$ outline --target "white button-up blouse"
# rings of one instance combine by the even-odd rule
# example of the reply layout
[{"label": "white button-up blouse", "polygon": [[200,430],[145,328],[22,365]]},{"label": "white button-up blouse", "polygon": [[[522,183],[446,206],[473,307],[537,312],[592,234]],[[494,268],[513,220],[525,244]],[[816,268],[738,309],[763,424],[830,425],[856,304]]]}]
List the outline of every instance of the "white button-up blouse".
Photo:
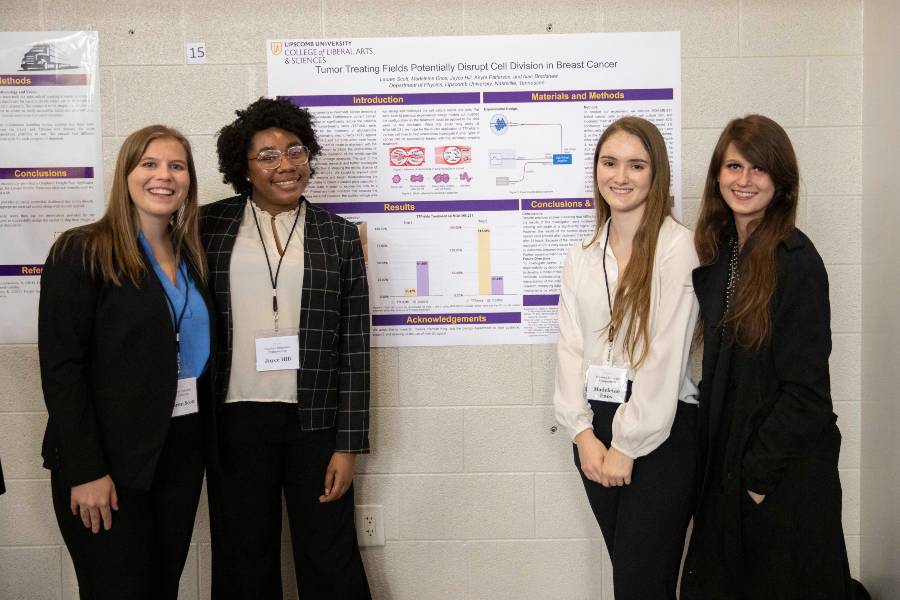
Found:
[{"label": "white button-up blouse", "polygon": [[[274,323],[272,308],[272,286],[267,259],[273,276],[279,264],[279,244],[287,244],[278,279],[279,328],[284,331],[299,328],[304,268],[304,240],[306,204],[302,203],[298,208],[272,216],[253,202],[248,202],[233,247],[230,264],[230,297],[233,326],[232,361],[226,403],[244,401],[297,403],[297,370],[256,371],[255,339],[258,332],[273,329]],[[279,243],[274,240],[273,225],[277,232]],[[267,247],[264,253],[262,243]],[[296,219],[296,227],[291,234]]]},{"label": "white button-up blouse", "polygon": [[[675,415],[678,401],[697,403],[698,389],[691,380],[690,351],[699,309],[692,285],[692,272],[699,264],[691,231],[667,216],[660,229],[653,267],[649,332],[649,352],[637,372],[631,369],[623,348],[622,335],[617,335],[613,343],[612,361],[615,366],[628,368],[628,376],[633,382],[630,400],[618,407],[612,425],[612,446],[632,459],[649,454],[668,438]],[[593,412],[585,396],[586,371],[591,364],[603,365],[608,347],[606,327],[611,317],[603,271],[603,250],[608,231],[608,222],[597,241],[587,247],[581,242],[571,249],[564,264],[559,305],[559,327],[558,356],[554,402],[556,418],[568,431],[573,440],[582,431],[592,427]],[[619,269],[611,247],[606,249],[606,267],[610,293],[614,303]]]}]

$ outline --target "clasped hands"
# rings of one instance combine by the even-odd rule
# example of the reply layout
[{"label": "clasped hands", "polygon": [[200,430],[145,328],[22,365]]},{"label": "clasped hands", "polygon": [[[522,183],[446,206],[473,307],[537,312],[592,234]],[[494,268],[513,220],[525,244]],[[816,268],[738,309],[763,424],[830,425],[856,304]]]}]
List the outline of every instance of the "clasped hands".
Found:
[{"label": "clasped hands", "polygon": [[634,460],[612,447],[608,448],[596,437],[591,429],[586,429],[577,435],[575,439],[582,471],[588,479],[607,487],[630,485]]}]

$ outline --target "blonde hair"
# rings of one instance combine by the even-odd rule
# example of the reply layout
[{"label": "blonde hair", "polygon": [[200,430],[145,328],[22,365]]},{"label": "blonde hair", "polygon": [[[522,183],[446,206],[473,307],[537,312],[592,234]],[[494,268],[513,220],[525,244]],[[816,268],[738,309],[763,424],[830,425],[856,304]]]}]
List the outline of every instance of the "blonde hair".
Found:
[{"label": "blonde hair", "polygon": [[186,198],[180,209],[171,217],[170,232],[177,261],[184,255],[205,282],[207,270],[199,236],[198,217],[199,213],[196,171],[189,141],[177,130],[161,125],[152,125],[134,132],[125,139],[118,154],[106,211],[99,221],[64,232],[51,251],[51,256],[64,249],[69,242],[76,238],[83,241],[83,259],[93,277],[99,276],[103,281],[120,286],[125,278],[138,286],[148,270],[137,240],[140,225],[139,216],[128,188],[128,175],[135,169],[150,143],[159,139],[173,139],[181,144],[185,151],[190,182]]}]

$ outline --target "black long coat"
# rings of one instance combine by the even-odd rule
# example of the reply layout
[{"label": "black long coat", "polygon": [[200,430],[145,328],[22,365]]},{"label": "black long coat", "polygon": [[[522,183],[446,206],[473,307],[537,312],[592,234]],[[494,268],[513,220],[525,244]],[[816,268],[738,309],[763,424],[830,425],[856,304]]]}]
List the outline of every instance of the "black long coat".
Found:
[{"label": "black long coat", "polygon": [[[760,598],[769,600],[848,599],[849,571],[841,524],[841,492],[838,470],[840,436],[831,402],[828,361],[831,350],[830,312],[826,269],[812,242],[797,229],[776,249],[777,283],[771,306],[772,336],[760,350],[746,351],[722,336],[722,320],[733,230],[724,233],[717,262],[695,269],[693,279],[703,321],[704,348],[700,404],[701,485],[692,536],[682,579],[681,600]],[[767,495],[760,505],[753,503],[746,490]]]}]

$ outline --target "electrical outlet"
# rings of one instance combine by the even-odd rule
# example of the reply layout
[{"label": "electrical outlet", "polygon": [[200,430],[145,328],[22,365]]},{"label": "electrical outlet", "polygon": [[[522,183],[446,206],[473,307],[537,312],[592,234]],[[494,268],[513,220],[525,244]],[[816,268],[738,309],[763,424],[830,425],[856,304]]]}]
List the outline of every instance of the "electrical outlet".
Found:
[{"label": "electrical outlet", "polygon": [[385,546],[385,541],[383,511],[381,505],[357,505],[355,508],[355,520],[357,536],[359,546]]}]

